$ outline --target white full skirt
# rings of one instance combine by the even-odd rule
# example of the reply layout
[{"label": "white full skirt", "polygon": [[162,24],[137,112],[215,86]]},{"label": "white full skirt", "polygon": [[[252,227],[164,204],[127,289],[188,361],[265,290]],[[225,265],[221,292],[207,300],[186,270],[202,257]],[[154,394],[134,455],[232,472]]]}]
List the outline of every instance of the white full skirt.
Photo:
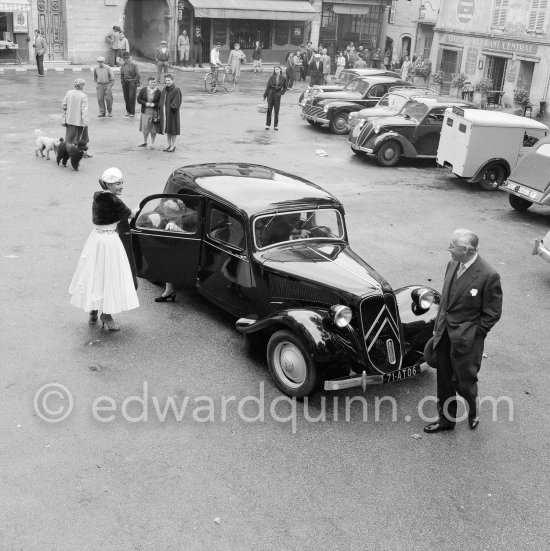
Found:
[{"label": "white full skirt", "polygon": [[69,288],[71,296],[70,304],[87,312],[93,310],[98,310],[107,314],[113,314],[137,308],[139,304],[130,266],[124,247],[116,231],[117,223],[103,226],[96,226],[89,235],[81,254]]}]

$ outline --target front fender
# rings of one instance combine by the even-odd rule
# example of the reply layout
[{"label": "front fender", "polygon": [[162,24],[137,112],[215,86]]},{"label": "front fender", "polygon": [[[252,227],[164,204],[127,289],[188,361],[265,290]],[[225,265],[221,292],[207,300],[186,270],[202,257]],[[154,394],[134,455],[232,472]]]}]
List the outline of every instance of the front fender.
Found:
[{"label": "front fender", "polygon": [[406,157],[417,157],[417,151],[408,139],[396,132],[392,131],[388,131],[377,135],[373,138],[371,138],[372,142],[371,148],[375,154],[383,143],[390,140],[394,140],[400,143],[402,147],[403,151],[403,155]]},{"label": "front fender", "polygon": [[[435,289],[421,285],[412,285],[398,289],[394,291],[399,310],[399,314],[403,330],[405,352],[408,353],[414,351],[422,352],[427,341],[432,337],[436,318],[438,313],[441,296]],[[423,312],[413,308],[414,304],[411,294],[414,289],[424,288],[434,290],[435,297],[434,302],[430,308]]]},{"label": "front fender", "polygon": [[363,107],[357,104],[349,102],[339,101],[335,101],[328,104],[328,113],[338,111],[352,112],[361,110]]},{"label": "front fender", "polygon": [[319,308],[320,309],[287,309],[273,313],[257,321],[251,320],[239,320],[236,326],[237,330],[244,334],[265,330],[277,330],[284,327],[291,331],[303,340],[304,344],[308,349],[313,360],[320,363],[330,363],[334,362],[345,363],[351,362],[356,363],[361,363],[361,358],[357,357],[358,351],[361,350],[357,335],[351,326],[343,328],[336,328],[329,316],[328,310]]}]

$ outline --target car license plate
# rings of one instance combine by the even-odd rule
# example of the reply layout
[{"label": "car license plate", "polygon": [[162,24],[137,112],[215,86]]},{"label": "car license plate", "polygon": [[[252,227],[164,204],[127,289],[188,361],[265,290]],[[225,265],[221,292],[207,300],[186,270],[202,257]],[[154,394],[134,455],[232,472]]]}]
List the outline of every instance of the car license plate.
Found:
[{"label": "car license plate", "polygon": [[400,369],[391,373],[387,373],[383,375],[383,383],[390,383],[403,380],[419,374],[421,371],[420,366],[416,365],[409,367]]},{"label": "car license plate", "polygon": [[525,196],[530,196],[531,194],[531,190],[528,188],[521,186],[519,186],[514,190],[518,193]]}]

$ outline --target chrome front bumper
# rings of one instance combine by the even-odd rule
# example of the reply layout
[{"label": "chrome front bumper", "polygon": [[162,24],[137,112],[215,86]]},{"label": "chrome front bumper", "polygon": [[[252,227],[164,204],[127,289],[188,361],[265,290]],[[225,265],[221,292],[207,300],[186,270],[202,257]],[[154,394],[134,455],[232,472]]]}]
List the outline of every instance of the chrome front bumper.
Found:
[{"label": "chrome front bumper", "polygon": [[302,112],[302,118],[309,120],[310,120],[317,123],[328,124],[330,123],[330,119],[322,118],[315,116],[308,115]]},{"label": "chrome front bumper", "polygon": [[374,150],[371,148],[367,148],[356,144],[351,142],[352,141],[347,140],[350,145],[352,149],[365,152],[366,153],[370,154],[374,153]]},{"label": "chrome front bumper", "polygon": [[537,255],[544,259],[546,261],[550,263],[550,250],[546,248],[543,241],[541,240],[535,240],[535,241],[532,253],[533,255]]}]

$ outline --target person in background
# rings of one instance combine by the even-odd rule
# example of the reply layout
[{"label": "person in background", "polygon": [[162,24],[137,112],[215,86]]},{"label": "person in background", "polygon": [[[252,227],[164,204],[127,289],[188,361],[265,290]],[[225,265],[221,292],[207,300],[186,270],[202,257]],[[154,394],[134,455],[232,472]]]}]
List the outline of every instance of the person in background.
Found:
[{"label": "person in background", "polygon": [[94,193],[92,208],[92,221],[95,226],[85,243],[69,288],[72,305],[89,313],[90,324],[98,321],[98,312],[101,311],[100,320],[110,331],[120,331],[120,326],[112,319],[112,314],[137,308],[139,303],[136,291],[136,281],[133,276],[131,262],[128,256],[128,250],[124,246],[118,225],[123,222],[127,223],[133,212],[118,198],[123,189],[123,175],[119,169],[113,167],[105,170],[99,182],[102,190]]},{"label": "person in background", "polygon": [[202,63],[202,59],[203,41],[200,29],[196,29],[193,38],[193,44],[194,48],[193,57],[193,62],[194,60],[193,67],[198,63],[199,68],[203,67]]},{"label": "person in background", "polygon": [[322,85],[324,80],[323,71],[323,65],[320,53],[315,53],[309,67],[310,79],[310,86]]},{"label": "person in background", "polygon": [[180,35],[178,38],[177,46],[179,55],[179,62],[180,66],[186,67],[189,59],[190,45],[189,37],[186,30],[182,30]]},{"label": "person in background", "polygon": [[336,67],[335,78],[337,81],[339,77],[343,70],[345,69],[346,65],[346,58],[343,52],[339,52],[337,58],[336,63]]},{"label": "person in background", "polygon": [[385,68],[389,70],[391,66],[392,52],[390,48],[387,48],[384,54],[384,56],[383,63]]},{"label": "person in background", "polygon": [[293,85],[294,85],[296,81],[300,81],[302,74],[302,58],[300,54],[300,51],[298,51],[294,54],[293,58],[292,63],[294,70],[294,81]]},{"label": "person in background", "polygon": [[46,42],[44,38],[41,34],[39,30],[35,30],[34,33],[35,35],[34,40],[33,47],[35,51],[35,57],[37,66],[38,76],[40,77],[44,77],[44,68],[43,63],[44,57],[46,50]]},{"label": "person in background", "polygon": [[263,98],[268,100],[268,110],[266,116],[266,125],[265,129],[269,131],[271,124],[272,112],[274,109],[274,130],[278,131],[278,123],[280,104],[282,95],[286,92],[286,80],[282,73],[282,66],[276,65],[272,74],[267,83]]},{"label": "person in background", "polygon": [[163,71],[165,76],[169,73],[170,69],[170,52],[167,46],[167,42],[163,39],[160,46],[155,53],[155,61],[157,65],[157,81],[161,83],[161,78]]},{"label": "person in background", "polygon": [[97,58],[98,66],[93,69],[94,80],[96,84],[97,99],[99,107],[99,112],[98,117],[105,117],[107,112],[109,117],[112,117],[112,111],[113,99],[112,88],[115,81],[113,69],[105,64],[105,59],[102,55]]},{"label": "person in background", "polygon": [[402,63],[401,68],[401,79],[404,80],[409,81],[409,80],[411,76],[412,62],[410,60],[408,55],[407,55]]},{"label": "person in background", "polygon": [[180,109],[182,101],[182,95],[181,91],[174,83],[174,79],[172,73],[165,75],[165,88],[162,90],[159,105],[161,129],[161,133],[167,136],[168,147],[162,151],[169,152],[174,152],[176,148],[176,141],[177,137],[180,133]]},{"label": "person in background", "polygon": [[[81,78],[74,79],[74,89],[67,92],[63,100],[62,107],[65,112],[66,128],[65,142],[75,145],[80,142],[84,142],[87,145],[89,141],[88,124],[89,124],[88,107],[88,99],[83,90],[85,84],[85,80]],[[83,157],[92,157],[90,154],[84,153]]]},{"label": "person in background", "polygon": [[255,48],[254,48],[252,57],[253,61],[253,71],[254,73],[258,72],[262,72],[262,50],[260,46],[260,42],[256,40],[255,44]]},{"label": "person in background", "polygon": [[372,59],[372,68],[381,68],[382,56],[380,48],[377,48],[373,54]]},{"label": "person in background", "polygon": [[245,63],[246,57],[244,53],[240,48],[240,44],[235,42],[233,50],[229,53],[228,64],[231,68],[231,71],[235,78],[235,82],[237,82],[237,78],[240,76],[241,68],[241,64]]},{"label": "person in background", "polygon": [[160,120],[159,107],[161,92],[157,87],[155,77],[148,77],[148,86],[140,89],[137,99],[137,103],[141,105],[140,130],[143,135],[143,143],[137,147],[147,147],[147,140],[150,133],[151,136],[151,150],[155,149],[154,145],[156,136],[160,129]]},{"label": "person in background", "polygon": [[323,65],[323,76],[324,84],[327,84],[328,82],[329,77],[331,69],[331,60],[327,53],[327,49],[323,47],[321,54],[321,58]]},{"label": "person in background", "polygon": [[287,82],[287,90],[292,90],[294,82],[294,66],[293,62],[294,58],[294,52],[289,52],[286,57],[285,63],[286,67],[285,73]]},{"label": "person in background", "polygon": [[[119,38],[117,55],[117,59],[122,59],[122,63],[124,63],[124,54],[126,53],[130,54],[130,48],[129,43],[127,39],[122,31],[120,31],[119,34]],[[117,63],[121,63],[118,60]]]},{"label": "person in background", "polygon": [[107,64],[112,67],[118,66],[116,62],[118,48],[119,38],[119,33],[121,32],[121,28],[117,25],[113,26],[111,31],[106,35],[105,40],[108,46],[107,59]]},{"label": "person in background", "polygon": [[123,56],[124,63],[120,69],[121,82],[126,109],[126,117],[134,117],[135,113],[135,109],[137,90],[140,84],[140,78],[139,70],[136,63],[131,60],[131,56],[128,52],[124,52]]},{"label": "person in background", "polygon": [[367,68],[367,64],[365,60],[361,57],[359,56],[358,55],[354,64],[354,68],[362,69],[363,68]]}]

